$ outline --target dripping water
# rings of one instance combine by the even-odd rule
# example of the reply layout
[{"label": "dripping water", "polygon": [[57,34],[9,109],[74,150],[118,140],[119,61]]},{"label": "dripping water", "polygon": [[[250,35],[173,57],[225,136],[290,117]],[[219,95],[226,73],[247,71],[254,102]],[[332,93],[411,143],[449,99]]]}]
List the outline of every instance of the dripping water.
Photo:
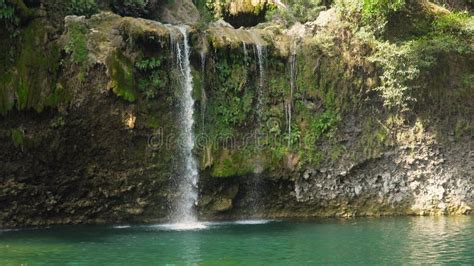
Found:
[{"label": "dripping water", "polygon": [[256,49],[257,60],[258,64],[259,76],[259,83],[257,87],[257,104],[256,108],[257,116],[257,130],[259,134],[261,129],[262,118],[263,97],[263,93],[265,82],[265,67],[266,51],[266,47],[257,44],[255,47]]},{"label": "dripping water", "polygon": [[244,62],[247,63],[248,53],[246,45],[246,43],[244,41],[242,42],[243,46]]},{"label": "dripping water", "polygon": [[290,147],[291,143],[291,130],[293,103],[294,94],[296,86],[296,53],[292,52],[289,59],[290,67],[290,98],[289,102],[286,107],[287,111],[287,116],[288,136],[288,147]]},{"label": "dripping water", "polygon": [[263,90],[265,80],[265,65],[266,51],[266,47],[262,46],[257,44],[256,46],[257,52],[257,56],[259,68],[259,73],[260,77],[259,84],[260,90]]}]

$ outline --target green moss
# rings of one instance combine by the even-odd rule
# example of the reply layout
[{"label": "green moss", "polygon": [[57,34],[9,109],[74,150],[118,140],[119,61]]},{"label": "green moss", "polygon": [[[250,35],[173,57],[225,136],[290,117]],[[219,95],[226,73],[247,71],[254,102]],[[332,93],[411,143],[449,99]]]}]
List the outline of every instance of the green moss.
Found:
[{"label": "green moss", "polygon": [[375,118],[368,118],[365,123],[362,134],[359,140],[359,146],[363,153],[366,158],[375,158],[383,151],[386,146],[390,144],[390,140],[389,136],[390,132],[388,128]]},{"label": "green moss", "polygon": [[19,129],[12,129],[11,132],[11,138],[13,142],[16,147],[22,146],[24,142],[24,132]]},{"label": "green moss", "polygon": [[245,65],[243,58],[239,56],[240,50],[234,50],[229,54],[224,50],[220,50],[216,57],[216,61],[214,61],[215,72],[211,75],[206,76],[206,83],[213,85],[205,92],[209,94],[207,108],[210,118],[215,125],[214,129],[219,133],[233,128],[240,127],[252,121],[252,115],[256,111],[254,107],[256,99],[255,94],[256,88],[251,86],[249,72]]},{"label": "green moss", "polygon": [[132,102],[136,101],[136,92],[134,87],[133,65],[129,59],[124,56],[121,52],[116,52],[107,58],[107,65],[111,80],[110,87],[117,96],[121,97],[127,101]]},{"label": "green moss", "polygon": [[436,18],[433,23],[434,25],[434,30],[437,31],[450,32],[456,34],[468,34],[472,35],[472,28],[474,25],[474,17],[470,15],[466,12],[452,12],[454,13],[449,13],[445,15],[442,15]]},{"label": "green moss", "polygon": [[463,119],[459,119],[456,123],[454,128],[455,138],[459,140],[461,137],[466,136],[472,136],[474,133],[474,125],[468,121]]},{"label": "green moss", "polygon": [[216,177],[221,177],[240,176],[252,173],[254,172],[253,157],[247,151],[237,150],[231,151],[227,149],[223,149],[220,154],[218,159],[212,167],[211,176]]},{"label": "green moss", "polygon": [[315,166],[319,166],[323,160],[324,157],[322,152],[321,151],[314,148],[312,149],[300,150],[299,153],[300,156],[302,161]]},{"label": "green moss", "polygon": [[160,128],[161,122],[159,118],[151,115],[148,115],[147,118],[147,125],[149,128],[156,129]]},{"label": "green moss", "polygon": [[68,41],[64,48],[67,53],[71,54],[73,62],[77,64],[82,64],[88,59],[87,36],[88,30],[85,26],[80,23],[72,23],[68,28]]},{"label": "green moss", "polygon": [[54,43],[44,49],[40,49],[37,47],[44,47],[44,38],[47,33],[46,29],[47,27],[42,20],[34,20],[28,27],[24,29],[20,36],[21,44],[21,51],[16,60],[14,66],[0,75],[1,84],[0,85],[0,113],[6,113],[16,104],[17,110],[23,110],[32,108],[39,112],[51,104],[47,98],[51,95],[52,87],[56,73],[59,67],[59,48]]},{"label": "green moss", "polygon": [[200,104],[202,93],[203,85],[203,81],[204,83],[202,72],[192,68],[193,86],[193,99],[195,99],[197,104]]},{"label": "green moss", "polygon": [[14,97],[12,94],[11,89],[12,77],[11,73],[7,72],[0,76],[0,88],[0,114],[4,114],[13,108],[14,104]]},{"label": "green moss", "polygon": [[346,151],[346,147],[344,145],[338,144],[334,144],[336,145],[333,145],[330,151],[330,153],[329,155],[331,160],[334,161],[335,161],[341,158]]},{"label": "green moss", "polygon": [[60,83],[57,83],[53,90],[52,90],[50,95],[46,98],[46,105],[51,107],[55,107],[63,103],[66,103],[72,100],[72,96],[71,92]]}]

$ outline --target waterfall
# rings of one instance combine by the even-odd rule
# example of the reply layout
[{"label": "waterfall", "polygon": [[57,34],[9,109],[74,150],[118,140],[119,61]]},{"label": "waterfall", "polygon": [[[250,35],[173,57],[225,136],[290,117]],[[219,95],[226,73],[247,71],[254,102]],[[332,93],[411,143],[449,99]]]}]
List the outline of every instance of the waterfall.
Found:
[{"label": "waterfall", "polygon": [[179,198],[176,202],[175,209],[173,215],[174,222],[181,224],[196,224],[197,220],[194,206],[197,204],[198,196],[197,186],[198,180],[198,172],[196,160],[193,155],[194,141],[194,131],[193,133],[194,120],[193,116],[194,112],[194,99],[192,98],[193,86],[190,63],[190,50],[188,42],[188,34],[185,26],[175,26],[182,38],[181,40],[178,39],[175,44],[175,51],[179,76],[180,94],[180,117],[179,122],[181,130],[180,142],[178,143],[180,151],[181,160],[179,180],[178,179]]},{"label": "waterfall", "polygon": [[290,66],[290,99],[288,104],[286,108],[287,108],[287,116],[288,122],[287,120],[288,132],[288,147],[290,147],[291,143],[291,122],[293,105],[293,101],[294,93],[296,85],[296,54],[294,51],[290,56],[289,60]]},{"label": "waterfall", "polygon": [[257,89],[257,104],[256,108],[257,116],[257,130],[259,134],[261,129],[262,116],[263,99],[263,91],[265,83],[265,66],[266,48],[262,46],[257,44],[255,47],[257,51],[256,55],[257,55],[258,66],[259,70],[259,85]]},{"label": "waterfall", "polygon": [[257,44],[256,46],[257,52],[258,62],[259,66],[260,82],[259,81],[260,90],[262,90],[264,86],[265,72],[265,62],[266,52],[266,48],[262,46]]},{"label": "waterfall", "polygon": [[243,44],[244,61],[247,62],[248,51],[247,50],[246,44],[243,40],[242,44]]},{"label": "waterfall", "polygon": [[[254,48],[256,49],[255,53],[258,65],[259,77],[257,89],[257,96],[256,115],[257,120],[256,131],[256,146],[260,148],[262,144],[262,118],[264,103],[265,72],[266,47],[257,44]],[[250,215],[255,216],[259,214],[262,208],[261,203],[262,183],[262,179],[261,174],[263,170],[262,159],[260,155],[258,155],[255,161],[255,173],[254,177],[250,180],[249,187],[250,204],[249,207]],[[245,48],[244,52],[245,54],[246,50]]]}]

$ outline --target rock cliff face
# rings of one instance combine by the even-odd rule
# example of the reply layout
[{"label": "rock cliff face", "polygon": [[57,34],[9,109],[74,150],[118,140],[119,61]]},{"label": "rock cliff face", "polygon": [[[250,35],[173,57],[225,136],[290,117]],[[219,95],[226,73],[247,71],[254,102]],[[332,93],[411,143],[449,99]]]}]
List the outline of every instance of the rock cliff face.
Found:
[{"label": "rock cliff face", "polygon": [[[418,69],[417,79],[410,83],[412,101],[407,106],[386,107],[387,96],[379,91],[390,82],[390,73],[381,68],[387,62],[377,59],[377,46],[351,31],[339,12],[332,10],[322,12],[318,20],[287,29],[277,24],[264,24],[250,29],[235,29],[224,22],[215,22],[199,29],[190,27],[191,57],[196,105],[196,140],[195,155],[200,163],[199,201],[197,206],[201,219],[229,219],[245,217],[305,217],[322,216],[470,214],[474,203],[474,163],[473,145],[474,91],[472,80],[473,51],[470,32],[453,48],[448,45],[439,50],[433,41],[424,39],[410,47],[430,60],[429,69]],[[176,155],[179,145],[178,108],[175,52],[176,30],[173,26],[142,18],[122,17],[107,11],[88,17],[66,16],[63,31],[44,17],[34,18],[21,34],[18,59],[0,75],[0,148],[0,227],[8,227],[53,224],[151,222],[165,220],[176,197]],[[412,75],[400,71],[397,75]],[[395,54],[397,60],[405,55]]]}]

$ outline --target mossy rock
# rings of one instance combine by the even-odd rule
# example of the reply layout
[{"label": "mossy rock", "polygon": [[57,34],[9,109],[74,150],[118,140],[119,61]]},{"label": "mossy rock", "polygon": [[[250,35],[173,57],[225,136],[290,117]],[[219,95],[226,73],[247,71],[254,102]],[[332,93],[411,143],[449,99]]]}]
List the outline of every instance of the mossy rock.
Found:
[{"label": "mossy rock", "polygon": [[220,177],[241,176],[253,173],[254,171],[253,161],[251,157],[244,153],[244,151],[231,151],[227,149],[223,149],[220,153],[220,155],[212,167],[211,176],[216,177]]},{"label": "mossy rock", "polygon": [[221,1],[212,1],[207,4],[213,11],[216,18],[223,18],[235,27],[239,27],[242,26],[247,27],[256,25],[261,22],[265,21],[265,15],[266,11],[270,9],[275,8],[274,1],[270,0],[225,0]]},{"label": "mossy rock", "polygon": [[[20,37],[20,52],[14,64],[11,68],[0,75],[0,113],[4,114],[15,106],[18,110],[33,109],[39,112],[48,106],[53,107],[59,102],[51,99],[59,98],[55,95],[55,83],[56,74],[59,68],[60,54],[59,46],[55,43],[47,46],[47,38],[50,27],[45,21],[38,19],[31,22],[29,26],[22,31]],[[46,47],[46,49],[38,49],[38,47]]]},{"label": "mossy rock", "polygon": [[133,102],[137,99],[137,94],[135,89],[135,85],[133,71],[133,65],[131,61],[120,52],[118,51],[109,56],[106,61],[108,72],[110,79],[108,86],[117,96],[121,97],[127,101]]},{"label": "mossy rock", "polygon": [[263,33],[257,30],[253,30],[235,29],[214,24],[207,29],[208,40],[212,47],[216,48],[220,48],[229,47],[234,49],[242,47],[244,43],[250,50],[250,47],[258,45],[261,46],[268,46],[268,44],[262,37]]},{"label": "mossy rock", "polygon": [[12,129],[11,132],[11,138],[13,142],[16,147],[22,146],[24,142],[24,134],[22,130],[18,129]]},{"label": "mossy rock", "polygon": [[128,17],[122,19],[118,28],[123,36],[127,38],[131,41],[150,41],[148,40],[157,41],[161,41],[164,43],[168,43],[170,34],[170,29],[166,26],[160,23],[154,21],[141,19],[129,18]]}]

